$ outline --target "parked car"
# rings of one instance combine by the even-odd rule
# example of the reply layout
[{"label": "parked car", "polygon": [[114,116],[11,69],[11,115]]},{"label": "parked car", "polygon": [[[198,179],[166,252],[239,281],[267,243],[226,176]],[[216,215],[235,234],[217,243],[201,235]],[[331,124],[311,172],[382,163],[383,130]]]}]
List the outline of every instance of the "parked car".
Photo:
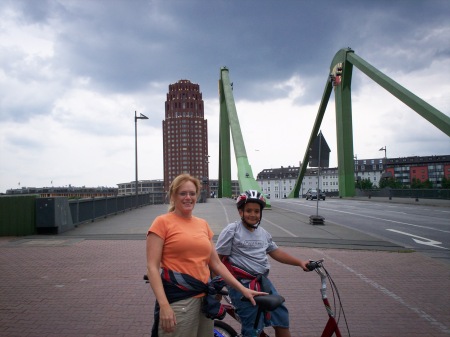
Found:
[{"label": "parked car", "polygon": [[[306,200],[312,200],[316,199],[317,201],[317,194],[318,196],[317,189],[309,189],[306,194]],[[323,191],[319,190],[319,201],[320,199],[324,200],[326,199],[326,195]]]}]

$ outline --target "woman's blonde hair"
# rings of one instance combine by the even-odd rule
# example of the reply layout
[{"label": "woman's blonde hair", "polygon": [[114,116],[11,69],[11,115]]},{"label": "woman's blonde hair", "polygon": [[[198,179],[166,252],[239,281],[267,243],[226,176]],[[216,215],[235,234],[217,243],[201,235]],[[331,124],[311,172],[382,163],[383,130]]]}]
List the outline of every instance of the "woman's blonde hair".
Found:
[{"label": "woman's blonde hair", "polygon": [[175,207],[174,202],[172,196],[177,193],[181,186],[183,184],[190,181],[191,182],[195,185],[197,198],[199,196],[201,185],[200,180],[192,176],[189,174],[180,174],[173,180],[169,188],[168,194],[168,198],[170,202],[169,208],[169,212],[170,212],[174,211]]}]

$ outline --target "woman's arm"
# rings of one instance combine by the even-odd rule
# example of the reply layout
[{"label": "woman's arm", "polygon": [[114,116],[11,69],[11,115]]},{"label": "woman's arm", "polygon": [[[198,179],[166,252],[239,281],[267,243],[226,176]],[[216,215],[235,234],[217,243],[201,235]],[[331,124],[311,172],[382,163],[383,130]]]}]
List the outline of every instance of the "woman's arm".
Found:
[{"label": "woman's arm", "polygon": [[212,250],[209,265],[210,269],[214,274],[219,275],[224,279],[227,284],[234,288],[242,293],[244,297],[248,298],[253,305],[256,305],[255,300],[254,302],[253,296],[262,295],[267,295],[267,293],[254,291],[247,288],[242,285],[229,271],[221,261],[215,249],[213,242],[211,240]]},{"label": "woman's arm", "polygon": [[157,235],[153,233],[149,233],[147,237],[146,244],[147,266],[147,274],[151,286],[160,307],[160,318],[159,323],[165,332],[173,332],[176,324],[176,318],[164,291],[160,274],[160,265],[164,241]]}]

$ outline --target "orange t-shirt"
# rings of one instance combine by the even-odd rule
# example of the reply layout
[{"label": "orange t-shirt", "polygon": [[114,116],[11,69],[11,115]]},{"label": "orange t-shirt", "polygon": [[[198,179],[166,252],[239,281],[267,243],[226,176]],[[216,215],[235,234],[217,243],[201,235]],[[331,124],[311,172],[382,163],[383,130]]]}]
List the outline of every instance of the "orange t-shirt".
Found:
[{"label": "orange t-shirt", "polygon": [[209,264],[212,247],[211,242],[213,234],[207,222],[203,219],[194,216],[189,219],[184,218],[172,213],[167,213],[156,218],[149,229],[147,235],[151,232],[156,234],[164,240],[163,249],[161,259],[161,266],[182,273],[188,274],[205,283],[208,282],[210,275]]}]

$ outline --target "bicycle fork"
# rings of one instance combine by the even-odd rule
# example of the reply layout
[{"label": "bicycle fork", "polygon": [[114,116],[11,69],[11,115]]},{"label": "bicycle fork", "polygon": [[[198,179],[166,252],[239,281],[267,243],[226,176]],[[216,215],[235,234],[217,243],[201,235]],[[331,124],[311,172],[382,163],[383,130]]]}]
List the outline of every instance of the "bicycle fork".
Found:
[{"label": "bicycle fork", "polygon": [[321,268],[316,268],[316,272],[320,275],[322,283],[321,292],[323,302],[327,312],[329,318],[322,334],[321,337],[332,337],[335,332],[336,337],[342,337],[336,320],[334,311],[332,309],[326,294],[327,287],[326,289],[326,280],[327,278],[324,272]]}]

